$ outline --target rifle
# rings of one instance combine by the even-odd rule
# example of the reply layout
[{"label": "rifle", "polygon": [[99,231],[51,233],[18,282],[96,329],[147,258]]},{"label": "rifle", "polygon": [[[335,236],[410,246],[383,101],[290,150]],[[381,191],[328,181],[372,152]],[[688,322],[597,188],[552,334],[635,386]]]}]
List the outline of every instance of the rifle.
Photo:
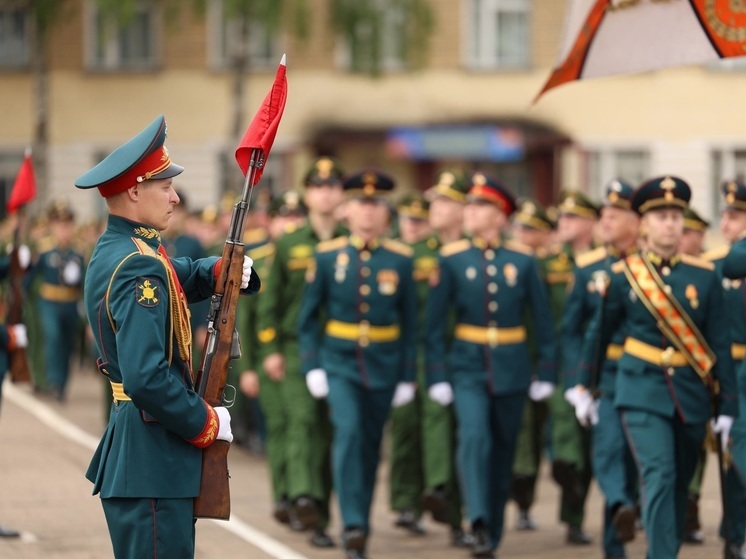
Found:
[{"label": "rifle", "polygon": [[[237,302],[239,298],[245,247],[242,241],[245,220],[248,210],[256,174],[264,165],[264,155],[261,149],[253,149],[241,200],[234,207],[228,234],[222,254],[222,262],[208,313],[208,335],[205,342],[202,360],[196,381],[197,393],[211,406],[220,406],[233,403],[224,399],[230,360],[241,357],[240,341],[235,326]],[[198,518],[213,518],[227,520],[230,516],[230,495],[227,456],[231,443],[217,439],[213,444],[203,449],[202,460],[202,475],[199,495],[195,498],[193,515]]]},{"label": "rifle", "polygon": [[[20,264],[19,258],[20,236],[22,214],[19,210],[19,220],[14,230],[12,248],[9,258],[9,273],[8,312],[6,318],[6,324],[20,324],[23,320],[23,309],[24,297],[22,281],[24,270]],[[10,377],[13,383],[30,382],[30,377],[28,360],[25,348],[16,348],[9,352],[9,367]]]}]

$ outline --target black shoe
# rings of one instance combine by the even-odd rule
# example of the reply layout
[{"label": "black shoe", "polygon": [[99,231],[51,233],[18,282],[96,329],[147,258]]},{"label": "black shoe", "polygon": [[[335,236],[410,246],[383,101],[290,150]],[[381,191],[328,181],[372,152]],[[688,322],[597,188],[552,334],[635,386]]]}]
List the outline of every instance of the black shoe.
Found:
[{"label": "black shoe", "polygon": [[427,489],[422,498],[422,506],[423,510],[430,512],[434,521],[440,523],[448,523],[448,518],[447,512],[448,508],[448,501],[446,495],[445,490],[441,488]]},{"label": "black shoe", "polygon": [[307,530],[303,523],[299,519],[295,510],[292,506],[288,512],[289,522],[288,520],[288,525],[291,530],[297,532],[302,532]]},{"label": "black shoe", "polygon": [[415,535],[422,535],[426,533],[425,529],[424,529],[416,512],[413,509],[407,508],[400,511],[398,518],[394,521],[394,526],[404,529]]},{"label": "black shoe", "polygon": [[704,544],[705,539],[704,534],[701,530],[696,530],[692,531],[688,531],[684,533],[683,543],[696,545],[700,545]]},{"label": "black shoe", "polygon": [[527,510],[520,510],[518,518],[516,525],[516,529],[520,531],[532,531],[537,529],[536,523],[534,521]]},{"label": "black shoe", "polygon": [[472,524],[472,556],[479,558],[483,558],[490,557],[493,553],[491,538],[483,522],[479,521]]},{"label": "black shoe", "polygon": [[738,546],[733,544],[726,544],[724,548],[724,559],[746,559],[746,552]]},{"label": "black shoe", "polygon": [[472,535],[465,532],[459,528],[451,528],[451,546],[459,548],[467,548],[472,547],[474,541]]},{"label": "black shoe", "polygon": [[0,525],[0,538],[15,538],[20,537],[20,532],[6,526]]},{"label": "black shoe", "polygon": [[309,539],[309,543],[313,546],[319,548],[334,548],[335,544],[328,534],[321,528],[316,528],[313,532]]},{"label": "black shoe", "polygon": [[570,507],[578,507],[583,505],[585,495],[580,481],[580,477],[576,467],[564,461],[556,460],[552,464],[552,477],[562,489],[563,493],[562,498]]},{"label": "black shoe", "polygon": [[635,538],[636,532],[636,512],[634,507],[626,506],[620,506],[615,513],[612,521],[619,538],[622,543],[626,543],[631,541]]},{"label": "black shoe", "polygon": [[569,526],[567,531],[566,542],[573,545],[588,545],[592,543],[592,538],[579,527],[575,526]]},{"label": "black shoe", "polygon": [[365,553],[362,551],[354,549],[345,549],[344,551],[345,555],[345,559],[367,559]]},{"label": "black shoe", "polygon": [[293,508],[296,516],[298,520],[302,525],[304,529],[314,529],[318,526],[319,520],[319,514],[318,507],[315,500],[313,498],[306,496],[301,496],[295,500]]},{"label": "black shoe", "polygon": [[366,544],[367,536],[366,532],[362,528],[356,527],[351,527],[345,529],[342,535],[342,545],[345,550],[356,550],[362,552],[364,552]]},{"label": "black shoe", "polygon": [[289,524],[290,520],[290,502],[286,499],[282,499],[274,503],[273,516],[276,521],[282,524]]}]

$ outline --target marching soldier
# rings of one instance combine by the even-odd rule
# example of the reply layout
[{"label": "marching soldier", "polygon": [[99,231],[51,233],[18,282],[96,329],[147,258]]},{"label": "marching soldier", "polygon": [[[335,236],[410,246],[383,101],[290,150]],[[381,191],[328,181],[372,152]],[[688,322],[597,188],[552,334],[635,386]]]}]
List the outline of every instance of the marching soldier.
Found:
[{"label": "marching soldier", "polygon": [[[601,234],[606,245],[576,257],[572,290],[566,302],[562,326],[563,370],[568,401],[575,405],[577,391],[573,388],[579,381],[589,388],[596,399],[591,406],[576,407],[576,414],[583,425],[591,427],[592,443],[591,447],[593,472],[605,497],[603,547],[606,559],[624,559],[625,555],[624,544],[634,538],[636,515],[635,507],[638,472],[623,432],[620,414],[614,406],[614,400],[618,360],[621,355],[625,332],[623,328],[618,330],[608,348],[602,367],[596,371],[593,379],[584,381],[577,378],[580,353],[586,328],[601,304],[605,283],[611,272],[611,265],[619,259],[636,251],[639,219],[631,206],[633,188],[623,180],[614,179],[607,186],[601,216]],[[589,422],[588,414],[593,416]]]},{"label": "marching soldier", "polygon": [[[579,425],[573,407],[563,398],[565,383],[562,379],[561,388],[553,394],[549,402],[551,421],[552,475],[561,488],[560,520],[567,525],[566,542],[573,545],[589,545],[592,538],[582,530],[585,512],[585,503],[592,478],[592,468],[590,458],[590,434]],[[591,249],[593,245],[594,230],[599,216],[599,208],[583,193],[576,191],[563,192],[558,207],[558,240],[563,243],[562,251],[566,257],[565,262],[572,265],[578,257]],[[564,308],[566,292],[556,292],[556,304]],[[563,348],[563,355],[570,357],[578,354]]]},{"label": "marching soldier", "polygon": [[[392,510],[399,513],[394,525],[407,530],[413,534],[420,535],[426,533],[421,522],[421,496],[424,489],[424,460],[422,436],[424,428],[422,413],[423,402],[419,389],[425,389],[424,370],[418,368],[418,390],[413,401],[408,404],[392,410],[391,415],[390,501]],[[418,316],[424,316],[424,300],[428,291],[427,281],[429,270],[422,269],[423,253],[428,252],[427,241],[431,239],[428,218],[429,204],[419,192],[404,197],[397,205],[399,240],[413,248],[414,254],[414,278],[418,286],[418,302],[423,302],[418,308]],[[422,320],[418,322],[417,338],[422,336]]]},{"label": "marching soldier", "polygon": [[[501,234],[515,208],[514,196],[502,185],[481,172],[471,176],[464,223],[472,238],[451,243],[440,249],[439,278],[428,299],[426,318],[427,373],[430,396],[444,403],[454,400],[458,427],[457,458],[474,539],[472,552],[475,557],[490,558],[501,541],[504,524],[504,509],[509,493],[514,452],[527,391],[534,400],[544,399],[552,393],[556,380],[556,343],[551,325],[544,317],[549,304],[536,261],[526,247],[502,243]],[[527,312],[532,312],[540,355],[536,381],[532,381],[524,318]],[[447,351],[448,315],[452,310],[455,315],[454,338]]]},{"label": "marching soldier", "polygon": [[[732,356],[735,369],[740,403],[746,399],[746,365],[743,360],[746,356],[746,314],[744,310],[744,298],[746,294],[746,276],[732,279],[723,276],[724,259],[728,254],[731,245],[746,234],[746,185],[741,181],[726,181],[722,186],[724,201],[724,208],[721,215],[720,228],[727,245],[704,254],[704,258],[713,262],[721,279],[727,311]],[[724,504],[726,513],[721,524],[720,535],[725,541],[724,559],[746,559],[746,553],[742,549],[746,532],[746,461],[734,460],[733,467],[728,468],[726,476],[726,500]],[[735,420],[730,432],[733,449],[746,448],[746,418],[740,415]],[[733,457],[741,457],[740,453],[734,452]],[[746,413],[746,408],[739,407],[742,413]]]},{"label": "marching soldier", "polygon": [[[165,146],[166,122],[161,115],[137,135],[75,181],[76,187],[84,189],[98,188],[109,209],[108,227],[99,239],[90,260],[85,282],[84,301],[99,355],[98,369],[109,379],[114,397],[109,423],[85,476],[94,484],[94,493],[100,495],[116,558],[139,559],[161,557],[191,557],[195,556],[193,502],[200,489],[202,449],[219,439],[231,442],[230,416],[225,407],[211,407],[194,391],[188,302],[211,296],[221,263],[216,257],[197,260],[182,258],[170,259],[161,245],[161,231],[167,229],[172,209],[179,201],[171,183],[184,169],[172,162]],[[244,257],[241,288],[245,295],[258,291],[261,282],[251,269],[251,259]]]},{"label": "marching soldier", "polygon": [[[707,421],[714,415],[713,428],[726,447],[733,418],[739,413],[729,337],[722,334],[727,331],[727,315],[720,280],[711,262],[677,252],[683,228],[683,213],[692,195],[687,183],[677,177],[665,176],[646,181],[633,194],[631,208],[642,216],[642,224],[648,235],[646,251],[628,256],[612,265],[604,305],[599,305],[585,338],[581,374],[587,378],[593,367],[600,366],[618,329],[625,326],[626,337],[617,368],[615,404],[622,414],[622,422],[641,474],[643,519],[648,542],[648,559],[675,559],[682,542],[687,504],[687,492],[705,435]],[[587,384],[580,383],[579,393],[585,394],[577,407],[588,406]]]},{"label": "marching soldier", "polygon": [[366,543],[370,530],[369,519],[383,430],[391,406],[398,407],[411,402],[415,393],[416,294],[412,266],[412,249],[400,242],[383,238],[390,218],[390,209],[385,197],[394,187],[393,180],[380,172],[366,171],[350,176],[343,185],[347,194],[346,213],[350,235],[319,244],[316,251],[316,266],[307,273],[308,282],[298,319],[298,336],[300,343],[302,365],[309,391],[316,398],[327,398],[334,430],[332,450],[334,485],[338,497],[343,527],[342,542],[346,556],[351,559],[365,558]]},{"label": "marching soldier", "polygon": [[[697,466],[689,488],[689,496],[683,543],[692,544],[704,544],[704,534],[701,528],[699,513],[699,500],[707,459],[707,443],[701,449]],[[707,254],[703,254],[704,250],[705,235],[710,223],[702,218],[695,210],[690,207],[685,210],[684,217],[684,231],[679,246],[679,252],[693,256],[701,256],[706,259],[711,259]],[[723,252],[727,253],[727,249]]]},{"label": "marching soldier", "polygon": [[278,401],[274,406],[266,405],[270,459],[279,454],[285,458],[284,488],[277,497],[274,516],[281,520],[287,516],[292,526],[312,530],[310,543],[317,547],[330,547],[334,545],[326,531],[329,521],[329,502],[331,487],[330,457],[331,431],[326,403],[312,398],[303,378],[305,367],[296,327],[307,277],[313,273],[315,246],[345,233],[335,219],[335,211],[344,199],[342,184],[343,173],[338,164],[327,156],[315,161],[304,177],[304,199],[308,212],[307,224],[293,231],[287,232],[277,241],[265,291],[259,301],[257,324],[263,368],[262,391],[271,391]]},{"label": "marching soldier", "polygon": [[41,326],[46,376],[46,389],[54,398],[61,402],[65,400],[67,383],[69,376],[72,351],[76,347],[80,330],[80,316],[78,312],[78,303],[81,299],[85,265],[83,255],[77,252],[73,246],[75,231],[75,220],[73,211],[65,200],[58,200],[52,204],[48,212],[48,219],[53,245],[43,252],[30,271],[26,281],[32,281],[35,276],[41,279],[37,303]]},{"label": "marching soldier", "polygon": [[[262,298],[242,300],[238,309],[237,322],[242,341],[242,355],[234,368],[239,372],[236,381],[245,410],[249,410],[247,399],[259,398],[267,431],[266,451],[275,506],[272,514],[282,524],[291,524],[291,515],[287,484],[287,471],[289,466],[286,456],[284,438],[287,411],[283,403],[280,384],[268,378],[261,364],[261,345],[258,335],[258,303]],[[275,243],[286,232],[295,231],[305,220],[305,211],[299,193],[295,191],[286,191],[271,202],[269,210],[269,231],[272,242],[252,246],[248,253],[260,277],[268,278],[275,254]],[[233,424],[241,419],[241,413],[233,413]],[[268,285],[266,280],[259,293],[263,296]],[[302,529],[298,520],[294,517],[295,527]],[[244,417],[247,426],[254,421]]]},{"label": "marching soldier", "polygon": [[[556,302],[564,300],[564,291],[571,278],[571,265],[564,252],[551,253],[547,249],[550,244],[550,237],[554,224],[542,207],[533,200],[523,200],[512,217],[513,229],[513,238],[518,242],[530,248],[538,260],[541,275],[547,286],[555,325],[560,320],[561,306],[555,310]],[[517,526],[518,530],[536,530],[536,525],[530,514],[530,509],[535,500],[535,489],[542,455],[545,449],[544,435],[548,412],[547,402],[529,400],[524,408],[521,428],[517,443],[511,487],[511,498],[518,504],[519,512]],[[538,356],[533,325],[529,323],[528,334],[529,351],[532,363],[535,367]]]}]

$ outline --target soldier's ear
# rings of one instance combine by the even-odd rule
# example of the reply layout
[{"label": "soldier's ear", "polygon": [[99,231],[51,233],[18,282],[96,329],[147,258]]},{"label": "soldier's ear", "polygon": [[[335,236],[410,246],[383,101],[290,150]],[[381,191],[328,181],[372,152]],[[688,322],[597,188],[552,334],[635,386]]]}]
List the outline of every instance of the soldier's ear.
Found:
[{"label": "soldier's ear", "polygon": [[136,201],[139,199],[139,185],[135,185],[127,189],[127,194],[128,196],[131,200]]}]

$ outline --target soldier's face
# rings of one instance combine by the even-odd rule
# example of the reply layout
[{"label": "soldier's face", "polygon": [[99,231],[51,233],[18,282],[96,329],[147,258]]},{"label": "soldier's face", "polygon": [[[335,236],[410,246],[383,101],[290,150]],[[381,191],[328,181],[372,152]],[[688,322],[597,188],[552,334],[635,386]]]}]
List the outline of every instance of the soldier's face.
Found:
[{"label": "soldier's face", "polygon": [[558,220],[557,236],[559,241],[570,243],[585,236],[591,235],[596,222],[594,219],[583,217],[573,214],[561,214]]},{"label": "soldier's face", "polygon": [[601,235],[603,242],[613,244],[619,241],[635,235],[639,227],[639,219],[637,215],[631,211],[615,207],[610,206],[602,208],[600,223]]},{"label": "soldier's face", "polygon": [[325,215],[333,214],[335,210],[344,200],[344,192],[341,185],[337,185],[321,184],[323,185],[308,186],[305,193],[304,200],[309,212]]},{"label": "soldier's face", "polygon": [[403,242],[410,244],[415,243],[427,237],[431,232],[428,221],[424,219],[417,219],[405,216],[399,216],[399,227],[400,237]]},{"label": "soldier's face", "polygon": [[728,208],[724,210],[721,216],[720,227],[721,231],[726,242],[731,243],[738,239],[745,230],[746,232],[746,211],[741,211]]},{"label": "soldier's face", "polygon": [[348,226],[351,232],[363,236],[380,236],[387,228],[390,216],[390,210],[388,204],[383,200],[374,198],[366,199],[353,198],[346,203],[346,215]]},{"label": "soldier's face", "polygon": [[486,236],[492,233],[502,231],[506,222],[506,216],[495,204],[488,202],[478,200],[467,203],[464,213],[464,229],[469,233],[476,236]]},{"label": "soldier's face", "polygon": [[682,235],[682,237],[679,243],[679,251],[682,253],[694,256],[698,256],[703,252],[704,238],[705,240],[704,232],[696,230],[685,229]]},{"label": "soldier's face", "polygon": [[179,198],[172,185],[173,180],[170,178],[159,180],[149,180],[142,183],[136,187],[138,194],[138,221],[162,231],[167,229],[175,205],[179,203]]},{"label": "soldier's face", "polygon": [[549,241],[549,232],[529,227],[524,226],[520,224],[516,224],[513,231],[515,240],[532,248],[537,249],[541,247],[545,247]]},{"label": "soldier's face", "polygon": [[659,208],[661,209],[651,210],[644,214],[642,221],[644,229],[647,234],[647,241],[650,248],[660,253],[668,253],[677,250],[683,231],[683,210],[676,208]]},{"label": "soldier's face", "polygon": [[438,196],[431,201],[429,212],[429,223],[433,230],[440,231],[447,229],[458,223],[459,225],[463,222],[464,208],[463,204],[449,198],[442,196]]}]

